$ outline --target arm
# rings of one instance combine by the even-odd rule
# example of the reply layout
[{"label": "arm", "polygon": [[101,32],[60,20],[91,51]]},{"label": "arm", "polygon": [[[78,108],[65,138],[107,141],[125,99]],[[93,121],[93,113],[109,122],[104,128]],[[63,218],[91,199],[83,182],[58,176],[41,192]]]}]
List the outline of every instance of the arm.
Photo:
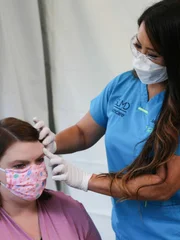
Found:
[{"label": "arm", "polygon": [[[162,165],[156,175],[145,175],[141,176],[129,181],[127,184],[128,189],[131,195],[128,197],[131,199],[137,199],[137,194],[136,196],[137,191],[142,185],[146,187],[141,188],[138,193],[138,200],[167,200],[175,194],[180,188],[180,180],[179,176],[180,170],[180,156],[175,155],[167,162],[167,177],[165,181],[162,180],[165,178],[165,170]],[[89,181],[88,188],[89,190],[103,194],[107,195],[111,195],[112,192],[113,197],[121,198],[127,195],[122,191],[122,183],[121,178],[113,183],[112,188],[110,194],[110,179],[107,177],[97,178],[96,174],[92,176]],[[146,186],[144,185],[150,185],[152,184],[158,184],[153,186]]]},{"label": "arm", "polygon": [[[98,193],[119,198],[137,199],[137,189],[141,188],[138,192],[138,200],[166,200],[180,188],[179,173],[180,169],[180,165],[175,164],[173,160],[169,161],[168,174],[166,181],[164,181],[165,175],[165,171],[164,166],[160,167],[156,175],[152,174],[140,176],[127,182],[128,193],[123,190],[122,185],[122,180],[118,179],[113,182],[112,187],[111,184],[111,180],[109,176],[105,177],[100,177],[94,174],[89,174],[78,168],[72,164],[60,157],[51,153],[47,149],[43,149],[45,155],[49,158],[50,162],[49,165],[53,167],[54,166],[52,173],[54,180],[63,181],[68,185],[72,187],[86,191],[89,190]],[[180,157],[175,156],[174,159],[180,163]],[[159,185],[149,186],[153,184],[157,184]],[[110,185],[112,190],[110,192]],[[176,173],[174,170],[175,167]]]},{"label": "arm", "polygon": [[73,126],[66,129],[57,134],[55,140],[57,145],[57,149],[56,153],[59,154],[63,154],[70,153],[86,149],[90,147],[96,143],[104,134],[105,133],[105,129],[96,123],[91,116],[89,112],[80,120],[80,121]]},{"label": "arm", "polygon": [[96,143],[104,134],[105,133],[105,129],[96,123],[91,116],[89,112],[79,121],[79,122],[72,126],[60,132],[55,136],[55,134],[47,127],[45,125],[43,121],[40,121],[36,118],[32,119],[35,123],[34,127],[39,131],[39,139],[48,150],[53,153],[62,154],[72,153],[78,151],[86,149],[90,147]]},{"label": "arm", "polygon": [[83,214],[85,218],[84,222],[83,220],[83,225],[86,230],[85,229],[86,235],[84,239],[87,240],[101,240],[100,234],[99,233],[91,218],[87,212],[82,204],[81,205],[81,209],[82,207]]},{"label": "arm", "polygon": [[[50,165],[55,167],[52,172],[54,180],[65,181],[65,183],[72,187],[80,189],[85,191],[89,190],[98,193],[119,198],[123,198],[125,197],[132,200],[137,199],[137,190],[138,192],[138,200],[166,200],[170,198],[176,191],[180,189],[180,182],[179,178],[180,166],[180,157],[175,155],[171,158],[167,164],[167,177],[164,166],[161,166],[158,170],[156,176],[155,174],[143,175],[131,180],[127,182],[128,193],[123,190],[122,185],[122,180],[120,179],[115,180],[111,186],[111,180],[108,176],[100,177],[95,174],[88,174],[70,163],[59,157],[47,151],[47,149],[44,149],[44,153],[50,160]],[[112,190],[110,192],[110,185]],[[138,191],[139,187],[141,189]]]},{"label": "arm", "polygon": [[[179,175],[180,169],[180,157],[175,155],[168,161],[168,174],[166,179],[167,180],[163,182],[164,177],[162,175],[162,171],[158,171],[157,175],[147,175],[138,177],[128,182],[127,186],[130,193],[130,199],[136,199],[137,197],[136,193],[138,189],[142,186],[156,184],[158,183],[158,185],[151,186],[147,186],[142,188],[138,191],[138,199],[145,200],[166,200],[170,198],[180,187]],[[110,186],[111,180],[107,177],[97,178],[95,174],[84,174],[83,171],[73,166],[69,163],[65,161],[59,160],[55,155],[50,156],[48,155],[47,157],[56,159],[55,164],[59,164],[59,166],[53,170],[53,180],[60,180],[64,181],[71,186],[85,190],[89,189],[90,190],[99,193],[107,195],[111,195],[115,197],[120,198],[127,195],[122,191],[122,183],[120,179],[114,183],[112,187],[112,191],[110,193]],[[104,135],[105,129],[101,127],[94,121],[88,112],[83,119],[79,121],[73,131],[66,130],[60,132],[57,136],[59,144],[58,147],[58,152],[64,152],[66,153],[88,148],[94,144]],[[85,184],[80,184],[84,188],[78,187],[81,180],[79,176],[83,176],[85,180],[86,178]],[[73,173],[74,173],[73,169],[76,169],[76,176],[78,180],[78,183],[74,184]],[[66,148],[70,141],[71,143],[70,147]],[[71,169],[70,173],[67,172],[70,167]],[[78,177],[79,171],[81,173]],[[78,126],[78,130],[76,129]],[[162,169],[163,167],[159,168]]]},{"label": "arm", "polygon": [[[117,198],[121,198],[126,197],[129,199],[133,200],[137,200],[137,191],[141,186],[155,184],[159,183],[163,180],[157,175],[145,175],[129,181],[127,185],[130,195],[123,190],[122,185],[122,181],[121,179],[115,180],[111,186],[111,181],[109,177],[98,177],[97,175],[93,174],[89,181],[88,188],[88,190],[102,194],[110,196]],[[163,196],[160,191],[162,187],[154,186],[147,186],[149,187],[144,187],[138,191],[138,200],[162,200]],[[111,192],[110,189],[110,185],[111,187]]]}]

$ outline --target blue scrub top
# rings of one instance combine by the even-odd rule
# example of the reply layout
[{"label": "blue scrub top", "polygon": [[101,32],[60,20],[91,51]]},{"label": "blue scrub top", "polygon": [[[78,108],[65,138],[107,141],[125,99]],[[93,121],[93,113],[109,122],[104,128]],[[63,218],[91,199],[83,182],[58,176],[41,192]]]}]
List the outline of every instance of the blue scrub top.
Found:
[{"label": "blue scrub top", "polygon": [[[90,107],[90,113],[95,122],[106,129],[105,137],[105,141],[108,164],[109,172],[117,172],[131,163],[138,156],[142,149],[145,142],[141,142],[149,136],[153,129],[161,109],[164,98],[165,90],[156,95],[148,101],[147,85],[143,84],[136,76],[135,78],[131,70],[118,76],[109,83],[106,87],[96,98],[92,100]],[[178,191],[172,198],[167,201],[148,201],[147,204],[143,201],[128,200],[123,202],[118,202],[118,199],[112,198],[113,207],[112,212],[112,224],[117,240],[175,240],[180,239],[180,191]],[[179,145],[175,154],[180,156],[180,147]]]}]

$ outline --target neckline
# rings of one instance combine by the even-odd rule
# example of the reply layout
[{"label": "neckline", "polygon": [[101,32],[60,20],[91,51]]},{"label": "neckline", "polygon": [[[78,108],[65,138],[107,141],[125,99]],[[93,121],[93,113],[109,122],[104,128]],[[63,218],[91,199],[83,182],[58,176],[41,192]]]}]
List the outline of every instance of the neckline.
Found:
[{"label": "neckline", "polygon": [[155,103],[161,101],[163,101],[166,90],[163,90],[154,96],[149,100],[148,97],[148,92],[147,85],[140,82],[141,86],[141,103],[142,105],[146,105],[152,103],[152,102]]},{"label": "neckline", "polygon": [[[6,210],[1,207],[0,209],[3,213],[8,219],[11,223],[15,225],[20,232],[22,232],[22,234],[24,234],[27,238],[32,239],[34,239],[29,235],[27,235],[29,234],[25,232],[19,225],[19,224],[16,223],[12,218],[6,211]],[[41,226],[40,215],[40,210],[38,201],[36,201],[37,205],[37,209],[38,219],[39,225],[41,236],[40,240],[42,240]]]}]

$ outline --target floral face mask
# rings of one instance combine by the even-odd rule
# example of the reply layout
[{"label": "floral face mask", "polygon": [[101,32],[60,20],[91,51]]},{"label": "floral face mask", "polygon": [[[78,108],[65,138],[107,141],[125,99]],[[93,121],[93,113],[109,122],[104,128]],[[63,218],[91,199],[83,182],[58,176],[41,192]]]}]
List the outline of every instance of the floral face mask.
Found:
[{"label": "floral face mask", "polygon": [[21,169],[4,169],[0,168],[1,171],[5,172],[6,176],[6,185],[1,182],[1,186],[2,185],[9,190],[15,195],[25,200],[31,201],[35,200],[40,197],[46,185],[47,173],[46,167],[44,162],[40,163],[42,164],[36,165],[38,164],[33,164],[25,168]]}]

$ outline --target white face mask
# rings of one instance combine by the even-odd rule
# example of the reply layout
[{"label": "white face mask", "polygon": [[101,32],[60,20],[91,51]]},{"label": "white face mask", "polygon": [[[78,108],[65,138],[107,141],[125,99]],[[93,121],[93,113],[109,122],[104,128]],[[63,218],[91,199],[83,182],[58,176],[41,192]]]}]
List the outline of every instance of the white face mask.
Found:
[{"label": "white face mask", "polygon": [[143,54],[139,52],[138,56],[136,58],[134,55],[133,60],[133,67],[142,83],[147,84],[153,84],[162,82],[168,79],[167,71],[166,67],[162,66],[159,65],[154,63],[150,60]]}]

